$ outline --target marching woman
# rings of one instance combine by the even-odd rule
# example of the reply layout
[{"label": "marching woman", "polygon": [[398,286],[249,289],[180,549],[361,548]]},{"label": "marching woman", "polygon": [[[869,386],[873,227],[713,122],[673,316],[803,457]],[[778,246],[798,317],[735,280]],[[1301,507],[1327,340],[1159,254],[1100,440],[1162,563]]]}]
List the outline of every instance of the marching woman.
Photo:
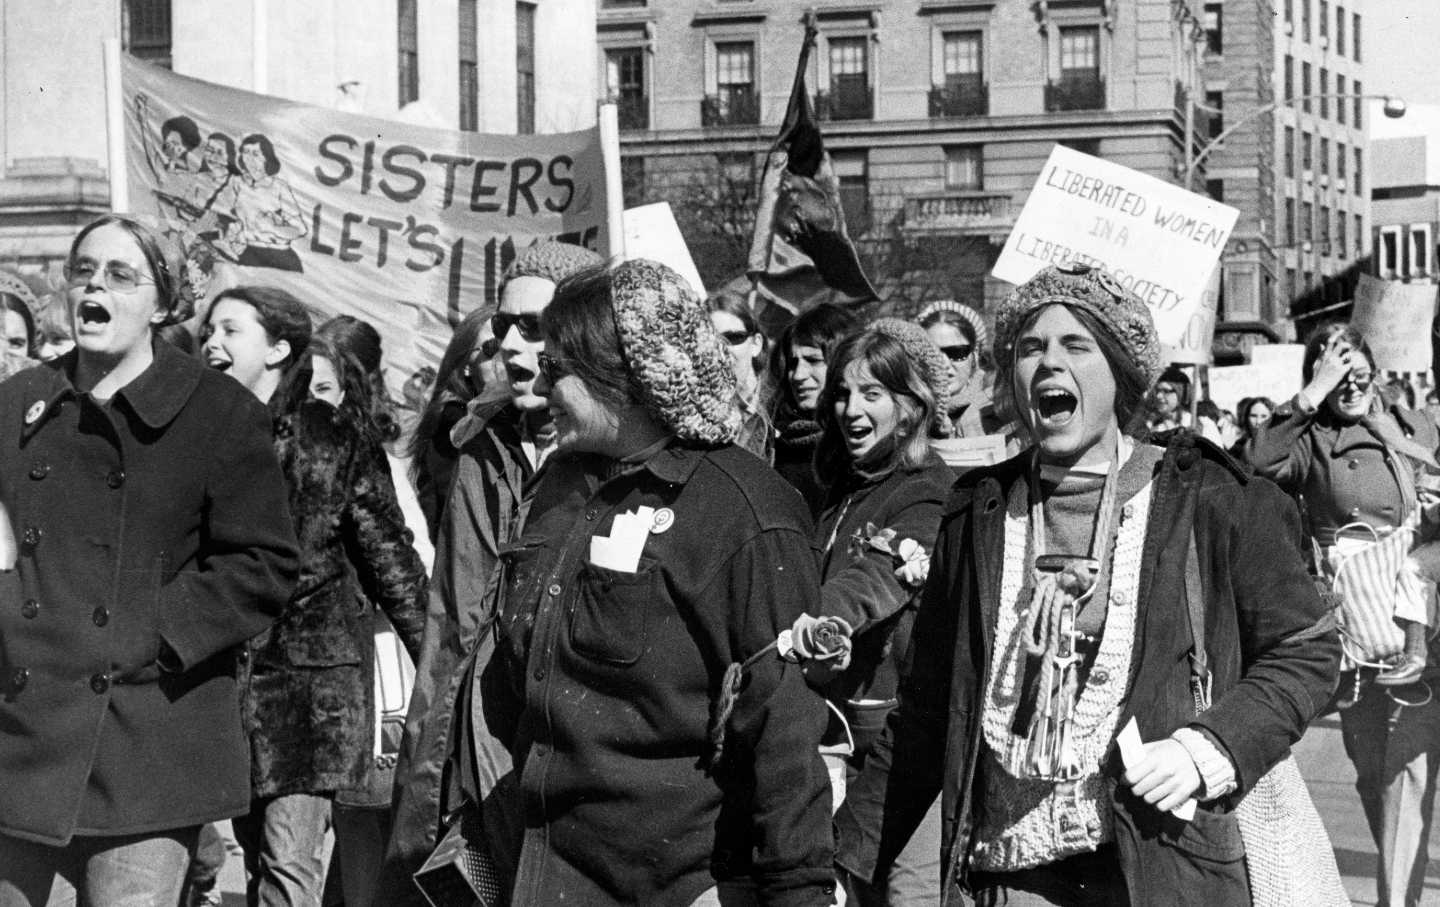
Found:
[{"label": "marching woman", "polygon": [[[1186,434],[1163,452],[1131,436],[1149,385],[1159,373],[1159,346],[1148,308],[1106,274],[1078,264],[1047,268],[1018,289],[998,312],[996,327],[997,388],[1009,394],[1036,450],[964,475],[946,509],[913,635],[911,661],[896,709],[837,818],[838,864],[864,880],[881,876],[942,789],[944,903],[1096,905],[1152,904],[1245,905],[1252,903],[1235,804],[1298,738],[1331,694],[1339,653],[1338,639],[1301,560],[1296,509],[1273,483],[1248,477],[1220,452]],[[1140,742],[1124,761],[1113,744],[1133,719]],[[1170,813],[1192,799],[1199,803],[1190,822]]]},{"label": "marching woman", "polygon": [[[886,317],[840,342],[834,351],[818,410],[822,432],[816,470],[829,491],[814,537],[823,554],[820,616],[842,624],[853,635],[849,666],[823,680],[829,669],[810,664],[809,679],[843,710],[853,738],[848,774],[857,775],[896,701],[899,680],[931,547],[938,531],[943,505],[955,477],[929,444],[931,436],[949,434],[946,403],[951,367],[919,325]],[[939,811],[937,806],[892,872],[885,887],[860,892],[860,904],[887,903],[899,905],[939,904]],[[793,635],[803,641],[818,619],[807,615],[798,620]]]},{"label": "marching woman", "polygon": [[0,498],[9,520],[0,519],[0,874],[0,905],[62,904],[175,905],[201,824],[244,813],[249,801],[248,763],[239,714],[236,672],[238,645],[271,625],[292,590],[298,565],[296,543],[264,407],[243,389],[155,336],[158,327],[188,318],[177,290],[178,265],[168,261],[156,237],[133,220],[108,214],[79,231],[65,268],[76,350],[0,384]]},{"label": "marching woman", "polygon": [[360,595],[383,610],[412,657],[419,650],[426,586],[424,569],[407,538],[384,452],[377,438],[326,402],[308,399],[310,316],[299,300],[282,290],[251,285],[222,292],[208,312],[202,354],[210,367],[227,372],[270,407],[273,443],[286,479],[292,516],[302,552],[300,581],[275,626],[250,641],[242,691],[243,713],[252,761],[250,813],[234,820],[235,835],[245,852],[248,903],[319,903],[323,879],[322,847],[334,792],[363,788],[373,761],[375,740],[373,690],[374,637]]},{"label": "marching woman", "polygon": [[545,340],[536,390],[546,396],[557,427],[557,449],[531,489],[523,531],[501,557],[497,649],[484,672],[482,721],[510,746],[523,802],[523,833],[512,904],[728,904],[728,888],[746,889],[768,904],[829,905],[835,895],[828,781],[817,751],[826,711],[796,668],[770,651],[781,632],[818,604],[819,585],[804,505],[762,461],[732,443],[739,425],[731,366],[701,302],[678,273],[653,262],[635,259],[609,270],[587,270],[562,282],[540,320]]}]

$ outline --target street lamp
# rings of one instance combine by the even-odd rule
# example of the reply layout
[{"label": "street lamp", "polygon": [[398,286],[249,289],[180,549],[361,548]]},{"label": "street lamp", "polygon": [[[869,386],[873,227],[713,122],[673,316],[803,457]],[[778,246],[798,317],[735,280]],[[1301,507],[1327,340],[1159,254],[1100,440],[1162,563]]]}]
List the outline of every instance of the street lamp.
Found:
[{"label": "street lamp", "polygon": [[1184,186],[1188,189],[1193,188],[1193,177],[1201,162],[1213,151],[1223,144],[1226,139],[1241,127],[1255,119],[1283,107],[1314,100],[1331,99],[1355,100],[1360,99],[1384,99],[1383,113],[1387,118],[1396,119],[1403,117],[1407,110],[1405,100],[1395,96],[1376,94],[1363,94],[1331,93],[1299,96],[1269,103],[1253,109],[1224,129],[1191,157],[1188,135],[1186,146],[1188,160],[1184,175]]}]

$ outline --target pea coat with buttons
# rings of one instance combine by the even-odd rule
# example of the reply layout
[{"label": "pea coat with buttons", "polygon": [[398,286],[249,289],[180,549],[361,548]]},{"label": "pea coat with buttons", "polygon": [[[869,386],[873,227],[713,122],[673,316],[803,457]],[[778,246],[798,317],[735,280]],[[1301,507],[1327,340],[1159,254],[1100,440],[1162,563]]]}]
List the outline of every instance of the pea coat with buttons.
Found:
[{"label": "pea coat with buttons", "polygon": [[298,550],[265,408],[235,380],[210,370],[163,341],[154,342],[154,363],[103,406],[72,385],[76,354],[14,376],[0,386],[0,495],[20,543],[16,567],[0,577],[0,833],[47,844],[66,844],[73,835],[137,834],[189,826],[243,813],[250,803],[249,766],[240,720],[236,678],[238,645],[270,625],[288,597],[298,571]]}]

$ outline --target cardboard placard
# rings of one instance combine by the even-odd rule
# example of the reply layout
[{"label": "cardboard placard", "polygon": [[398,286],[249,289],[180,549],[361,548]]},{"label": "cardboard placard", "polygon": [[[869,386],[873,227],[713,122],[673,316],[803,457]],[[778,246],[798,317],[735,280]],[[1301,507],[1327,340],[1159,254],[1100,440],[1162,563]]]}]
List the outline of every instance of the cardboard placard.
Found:
[{"label": "cardboard placard", "polygon": [[1278,405],[1290,399],[1302,388],[1302,366],[1304,347],[1300,344],[1271,344],[1256,346],[1252,352],[1252,362],[1247,365],[1212,367],[1208,370],[1209,399],[1222,409],[1235,413],[1239,401],[1247,397],[1267,396]]},{"label": "cardboard placard", "polygon": [[686,279],[702,300],[708,295],[668,202],[661,202],[628,209],[623,212],[625,258],[630,259],[650,259],[669,266]]},{"label": "cardboard placard", "polygon": [[1432,362],[1431,326],[1436,316],[1437,288],[1433,283],[1408,283],[1384,280],[1368,275],[1361,275],[1356,287],[1351,324],[1364,336],[1372,351],[1377,368],[1397,372],[1427,372]]},{"label": "cardboard placard", "polygon": [[[1238,216],[1238,210],[1135,170],[1056,145],[1037,180],[994,268],[993,276],[1018,285],[1045,267],[1068,260],[1101,266],[1149,305],[1162,343],[1184,349],[1194,346],[1204,327],[1191,322],[1204,308],[1203,296]],[[1197,361],[1198,352],[1191,351],[1189,361]]]}]

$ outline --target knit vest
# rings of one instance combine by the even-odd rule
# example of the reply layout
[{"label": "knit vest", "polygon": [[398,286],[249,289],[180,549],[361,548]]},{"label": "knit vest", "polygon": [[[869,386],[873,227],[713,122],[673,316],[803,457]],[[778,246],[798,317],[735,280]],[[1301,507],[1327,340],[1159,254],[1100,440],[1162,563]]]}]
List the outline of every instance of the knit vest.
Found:
[{"label": "knit vest", "polygon": [[985,754],[982,768],[982,805],[971,864],[972,870],[1002,872],[1034,867],[1093,850],[1114,838],[1110,791],[1099,768],[1114,738],[1128,686],[1135,635],[1135,606],[1151,493],[1150,482],[1121,509],[1111,569],[1106,617],[1094,663],[1073,710],[1075,743],[1082,774],[1076,780],[1060,783],[1023,777],[1027,746],[1026,735],[1013,733],[1026,655],[1022,642],[1025,626],[1021,614],[1028,608],[1033,584],[1025,573],[1034,556],[1030,549],[1028,485],[1017,481],[1010,496],[1005,523],[1004,556],[995,643],[986,684],[983,719]]}]

